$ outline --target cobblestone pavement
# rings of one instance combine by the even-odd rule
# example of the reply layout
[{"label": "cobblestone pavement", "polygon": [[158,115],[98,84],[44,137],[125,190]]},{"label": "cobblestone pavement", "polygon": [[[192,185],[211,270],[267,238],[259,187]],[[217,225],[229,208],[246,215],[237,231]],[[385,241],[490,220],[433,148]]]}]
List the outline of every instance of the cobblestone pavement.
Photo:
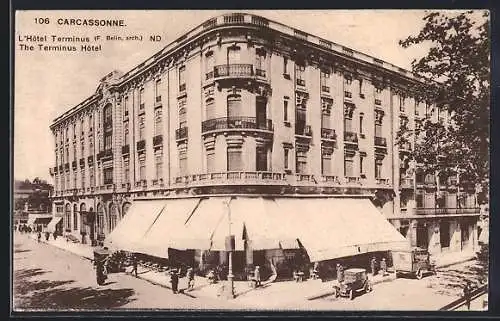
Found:
[{"label": "cobblestone pavement", "polygon": [[95,279],[95,272],[90,261],[47,244],[37,242],[21,234],[14,239],[14,308],[19,309],[67,310],[72,309],[99,310],[110,309],[246,309],[335,310],[436,310],[454,300],[461,294],[460,283],[466,278],[473,280],[480,278],[477,263],[472,261],[440,269],[436,276],[429,276],[421,280],[401,278],[389,282],[376,284],[372,293],[361,294],[353,300],[328,297],[311,301],[306,298],[306,290],[312,286],[309,282],[299,283],[293,288],[281,282],[273,283],[263,288],[251,291],[230,301],[222,298],[200,297],[192,297],[181,294],[174,295],[170,290],[121,273],[110,275],[105,286],[97,286]]}]

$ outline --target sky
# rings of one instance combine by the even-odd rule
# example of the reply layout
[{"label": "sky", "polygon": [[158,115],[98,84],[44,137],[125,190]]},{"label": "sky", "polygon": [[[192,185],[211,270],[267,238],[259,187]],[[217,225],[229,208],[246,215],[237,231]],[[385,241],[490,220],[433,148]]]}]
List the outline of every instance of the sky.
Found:
[{"label": "sky", "polygon": [[[227,10],[107,11],[17,11],[15,24],[14,109],[14,179],[21,179],[39,177],[52,182],[48,169],[55,165],[54,140],[49,127],[54,119],[94,93],[101,78],[115,69],[125,72],[142,62],[186,32],[212,17],[231,11]],[[253,13],[348,47],[407,69],[411,69],[411,61],[427,54],[428,46],[412,47],[405,49],[399,46],[398,41],[419,32],[424,23],[422,19],[427,12],[419,10],[238,10],[242,12]],[[161,36],[161,42],[113,41],[102,42],[102,52],[58,52],[37,50],[37,42],[23,44],[35,45],[35,51],[20,50],[20,41],[26,35],[39,36],[50,35],[84,37],[125,35]],[[76,26],[60,26],[55,22],[60,18],[123,19],[127,27],[103,28]],[[35,19],[49,17],[49,24],[38,24]]]}]

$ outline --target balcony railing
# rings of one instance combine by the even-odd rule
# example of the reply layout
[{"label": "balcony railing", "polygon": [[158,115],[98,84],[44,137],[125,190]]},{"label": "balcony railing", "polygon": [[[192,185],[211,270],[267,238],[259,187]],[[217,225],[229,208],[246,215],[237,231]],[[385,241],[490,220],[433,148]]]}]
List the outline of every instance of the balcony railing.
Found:
[{"label": "balcony railing", "polygon": [[153,137],[153,145],[154,147],[161,146],[163,142],[163,136],[161,135],[157,135]]},{"label": "balcony railing", "polygon": [[381,100],[379,99],[375,99],[374,103],[376,104],[374,105],[380,106],[381,104]]},{"label": "balcony railing", "polygon": [[69,163],[65,163],[64,167],[66,171],[68,171],[70,167]]},{"label": "balcony railing", "polygon": [[331,92],[330,91],[330,87],[328,86],[321,86],[321,91],[327,93]]},{"label": "balcony railing", "polygon": [[180,84],[179,87],[179,92],[185,92],[186,90],[186,84],[184,83],[185,84]]},{"label": "balcony railing", "polygon": [[266,119],[259,120],[255,117],[237,116],[232,117],[225,117],[207,120],[202,122],[202,133],[213,131],[233,129],[251,129],[258,130],[273,131],[273,127],[272,120]]},{"label": "balcony railing", "polygon": [[188,127],[182,127],[175,130],[177,131],[175,132],[176,136],[176,140],[188,139]]},{"label": "balcony railing", "polygon": [[416,208],[414,212],[418,215],[435,215],[466,214],[475,214],[479,215],[480,213],[480,208]]},{"label": "balcony railing", "polygon": [[357,133],[353,132],[345,131],[344,134],[344,142],[353,143],[357,144],[358,142],[358,138]]},{"label": "balcony railing", "polygon": [[312,129],[310,125],[305,125],[305,126],[297,124],[295,126],[295,134],[298,135],[309,137],[312,137]]},{"label": "balcony railing", "polygon": [[321,128],[321,137],[324,139],[332,140],[336,140],[336,134],[334,129],[326,128]]},{"label": "balcony railing", "polygon": [[330,175],[324,175],[326,176],[322,176],[322,182],[329,184],[339,184],[341,183],[339,178],[338,176]]},{"label": "balcony railing", "polygon": [[62,172],[63,170],[63,165],[60,165],[59,168],[59,172]]},{"label": "balcony railing", "polygon": [[305,84],[306,84],[304,79],[297,79],[296,82],[297,85],[301,86],[305,86]]},{"label": "balcony railing", "polygon": [[360,182],[360,177],[348,176],[344,178],[346,179],[345,180],[347,184],[359,184]]},{"label": "balcony railing", "polygon": [[213,70],[206,73],[206,80],[208,80],[214,78],[214,72]]},{"label": "balcony railing", "polygon": [[376,181],[377,185],[389,185],[389,179],[387,178],[376,178]]},{"label": "balcony railing", "polygon": [[302,182],[306,181],[309,182],[311,181],[316,183],[315,178],[314,180],[314,175],[308,174],[303,174],[297,173],[299,174],[295,174],[295,177],[296,181]]},{"label": "balcony railing", "polygon": [[350,98],[348,99],[352,98],[352,92],[348,91],[345,91],[344,93],[344,97],[346,98]]},{"label": "balcony railing", "polygon": [[123,155],[131,153],[130,152],[130,145],[127,144],[127,145],[122,146],[122,153]]},{"label": "balcony railing", "polygon": [[227,64],[225,65],[219,65],[214,67],[214,78],[227,77],[249,77],[253,76],[253,64]]},{"label": "balcony railing", "polygon": [[88,164],[91,165],[93,162],[94,157],[92,156],[88,156],[87,159]]},{"label": "balcony railing", "polygon": [[113,157],[113,153],[112,149],[108,149],[104,150],[98,153],[98,159],[107,158],[105,159],[110,158],[112,159]]},{"label": "balcony railing", "polygon": [[408,178],[402,177],[400,180],[400,186],[403,188],[413,188],[414,186],[414,179],[412,178]]},{"label": "balcony railing", "polygon": [[381,146],[385,147],[387,146],[387,142],[386,138],[380,137],[376,137],[375,136],[374,141],[375,146]]},{"label": "balcony railing", "polygon": [[246,17],[242,14],[232,14],[230,15],[225,15],[224,18],[224,23],[230,24],[235,23],[243,23],[244,21],[244,17]]},{"label": "balcony railing", "polygon": [[84,158],[80,158],[79,163],[80,167],[84,167],[85,165],[85,159]]},{"label": "balcony railing", "polygon": [[137,150],[140,151],[145,149],[145,140],[139,140],[141,141],[137,141],[136,146]]},{"label": "balcony railing", "polygon": [[176,177],[175,182],[177,184],[183,184],[192,186],[201,185],[245,185],[283,185],[287,184],[286,180],[286,174],[284,173],[269,172],[249,171],[232,171],[230,172],[223,172],[199,174]]},{"label": "balcony railing", "polygon": [[262,77],[266,77],[266,72],[265,70],[256,68],[255,72],[256,76]]},{"label": "balcony railing", "polygon": [[77,161],[75,160],[76,161],[72,161],[72,169],[76,169],[77,167]]}]

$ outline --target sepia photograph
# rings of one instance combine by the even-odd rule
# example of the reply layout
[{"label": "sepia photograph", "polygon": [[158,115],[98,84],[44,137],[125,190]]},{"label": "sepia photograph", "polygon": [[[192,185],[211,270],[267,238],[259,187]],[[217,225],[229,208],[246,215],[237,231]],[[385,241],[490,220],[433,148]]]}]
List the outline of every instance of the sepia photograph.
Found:
[{"label": "sepia photograph", "polygon": [[488,311],[490,156],[490,12],[486,10],[251,10],[18,10],[13,13],[13,135],[11,231],[11,312],[142,311]]}]

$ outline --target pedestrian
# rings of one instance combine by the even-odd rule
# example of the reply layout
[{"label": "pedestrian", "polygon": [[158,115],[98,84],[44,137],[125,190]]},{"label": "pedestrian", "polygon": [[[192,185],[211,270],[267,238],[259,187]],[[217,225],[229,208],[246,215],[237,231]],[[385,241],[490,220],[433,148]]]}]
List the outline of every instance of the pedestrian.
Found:
[{"label": "pedestrian", "polygon": [[138,273],[138,263],[137,256],[134,252],[132,255],[132,260],[133,268],[132,272],[133,272],[135,277],[137,277]]},{"label": "pedestrian", "polygon": [[42,236],[40,231],[38,231],[37,234],[37,240],[39,244],[41,240],[41,238]]},{"label": "pedestrian", "polygon": [[46,241],[48,241],[50,236],[50,234],[47,230],[45,233],[45,237]]},{"label": "pedestrian", "polygon": [[467,309],[470,310],[471,296],[471,292],[472,290],[471,285],[469,280],[467,280],[463,290],[463,294],[465,299],[465,302],[467,306]]},{"label": "pedestrian", "polygon": [[382,271],[382,275],[385,276],[387,275],[387,265],[385,257],[384,259],[383,257],[380,263],[380,270]]},{"label": "pedestrian", "polygon": [[377,272],[376,267],[377,262],[375,257],[372,257],[370,264],[371,272],[373,276],[375,276]]},{"label": "pedestrian", "polygon": [[54,240],[58,239],[57,238],[57,232],[55,231],[54,230],[53,235]]},{"label": "pedestrian", "polygon": [[257,288],[258,287],[261,285],[261,279],[260,270],[260,266],[256,266],[254,272],[255,287]]},{"label": "pedestrian", "polygon": [[344,281],[344,268],[342,264],[338,263],[337,264],[337,280],[340,284],[341,283]]},{"label": "pedestrian", "polygon": [[319,262],[315,262],[313,266],[312,273],[312,279],[318,279],[319,277]]},{"label": "pedestrian", "polygon": [[179,276],[177,270],[178,269],[173,269],[170,275],[170,280],[172,288],[172,292],[175,294],[179,293],[178,292],[178,286]]},{"label": "pedestrian", "polygon": [[187,274],[188,284],[188,290],[193,290],[194,288],[194,269],[191,267],[190,266],[187,270]]}]

